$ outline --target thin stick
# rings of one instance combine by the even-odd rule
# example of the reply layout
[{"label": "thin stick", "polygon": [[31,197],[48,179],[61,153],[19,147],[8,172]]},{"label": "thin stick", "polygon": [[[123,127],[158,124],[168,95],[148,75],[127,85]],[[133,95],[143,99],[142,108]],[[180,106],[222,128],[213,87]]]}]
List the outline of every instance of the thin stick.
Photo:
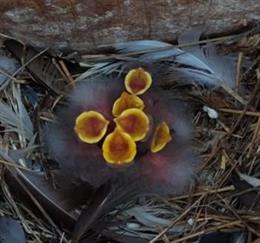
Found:
[{"label": "thin stick", "polygon": [[65,64],[62,60],[59,60],[59,63],[67,78],[68,84],[73,86],[74,84],[75,86],[75,81],[72,77],[72,76],[67,68]]},{"label": "thin stick", "polygon": [[33,57],[25,63],[18,69],[12,74],[12,77],[14,77],[20,72],[28,65],[40,56],[46,52],[49,48],[45,48],[45,49],[38,53]]},{"label": "thin stick", "polygon": [[236,220],[236,221],[225,223],[227,224],[223,224],[216,226],[208,228],[209,229],[202,230],[193,234],[188,235],[183,237],[176,240],[171,241],[171,243],[175,243],[184,242],[187,240],[198,236],[201,235],[206,234],[204,233],[214,232],[221,229],[225,228],[229,228],[233,226],[240,225],[241,225],[241,221],[240,220]]},{"label": "thin stick", "polygon": [[250,143],[249,144],[249,150],[247,154],[247,158],[249,158],[255,145],[257,138],[259,138],[260,130],[260,118],[259,116],[257,123],[253,136],[253,137]]},{"label": "thin stick", "polygon": [[149,243],[154,243],[158,240],[171,228],[181,219],[193,208],[204,198],[207,193],[204,193],[202,196],[189,207],[179,216],[167,227],[162,231],[155,237],[151,240],[150,239]]},{"label": "thin stick", "polygon": [[210,189],[206,191],[195,193],[191,195],[187,195],[187,194],[185,195],[174,197],[170,199],[171,201],[174,200],[178,200],[185,199],[189,197],[197,197],[202,195],[206,193],[205,192],[209,194],[221,193],[223,192],[234,191],[235,189],[235,188],[232,184],[231,186],[227,186],[219,189]]},{"label": "thin stick", "polygon": [[3,164],[17,168],[19,168],[19,169],[32,172],[32,170],[27,168],[14,163],[3,160],[0,159],[0,163]]},{"label": "thin stick", "polygon": [[250,116],[256,116],[260,117],[260,112],[253,112],[249,111],[243,112],[242,110],[238,110],[223,108],[218,109],[223,112],[237,114],[244,114]]},{"label": "thin stick", "polygon": [[239,89],[240,83],[240,81],[241,65],[243,57],[243,52],[239,52],[237,64],[236,71],[236,91],[240,90]]},{"label": "thin stick", "polygon": [[233,90],[228,86],[224,84],[222,84],[221,87],[229,94],[242,104],[246,106],[248,103],[248,101],[247,101],[241,97],[238,93]]}]

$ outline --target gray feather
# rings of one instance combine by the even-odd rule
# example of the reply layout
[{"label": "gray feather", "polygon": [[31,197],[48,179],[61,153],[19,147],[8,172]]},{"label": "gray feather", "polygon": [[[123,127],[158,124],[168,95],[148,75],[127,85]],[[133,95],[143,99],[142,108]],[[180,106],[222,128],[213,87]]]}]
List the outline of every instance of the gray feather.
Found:
[{"label": "gray feather", "polygon": [[24,112],[24,106],[22,109],[21,113],[19,114],[13,111],[12,107],[2,102],[0,102],[0,119],[3,125],[6,126],[7,130],[9,129],[23,135],[29,140],[33,135],[32,123],[31,122],[28,118],[28,114]]},{"label": "gray feather", "polygon": [[114,44],[113,46],[118,52],[123,53],[137,52],[142,51],[158,48],[172,47],[172,45],[167,43],[155,40],[141,40],[139,41],[131,41],[127,42],[119,43]]},{"label": "gray feather", "polygon": [[6,56],[4,56],[0,54],[0,86],[1,86],[6,83],[5,82],[9,80],[9,78],[6,74],[10,75],[10,76],[17,70],[18,66],[16,62],[13,58],[10,58]]},{"label": "gray feather", "polygon": [[113,47],[120,53],[125,54],[135,52],[146,52],[140,56],[138,60],[142,62],[146,62],[157,61],[162,59],[171,57],[182,54],[183,52],[182,50],[178,48],[174,48],[174,46],[168,43],[162,42],[163,41],[149,40],[144,40],[140,41],[131,41],[123,43],[114,44]]},{"label": "gray feather", "polygon": [[[225,84],[232,88],[235,84],[235,64],[234,59],[229,56],[218,55],[216,50],[216,46],[211,44],[207,44],[206,46],[194,45],[185,47],[184,50],[185,52],[177,57],[176,63],[184,65],[180,67],[172,66],[173,69],[177,75],[177,77],[181,77],[183,79],[193,80],[201,83],[207,85],[222,86],[220,85]],[[179,37],[179,44],[184,45],[190,43],[195,43],[199,41],[200,33],[194,31],[185,33]]]},{"label": "gray feather", "polygon": [[[198,44],[202,31],[196,30],[184,32],[179,38],[178,41],[183,48],[178,48],[171,44],[155,40],[146,40],[132,41],[121,43],[117,43],[112,46],[119,54],[140,54],[136,57],[132,57],[131,61],[134,61],[146,64],[158,63],[166,59],[169,60],[162,71],[164,75],[167,75],[167,79],[178,82],[194,83],[194,82],[208,86],[228,86],[232,88],[235,86],[235,60],[230,56],[226,56],[217,54],[215,44],[201,46]],[[96,76],[100,74],[122,73],[127,66],[128,61],[113,61],[112,62],[100,63],[95,64],[88,71],[78,78],[79,80],[91,76]]]},{"label": "gray feather", "polygon": [[[161,61],[167,58],[171,58],[172,62],[165,67],[165,70],[169,76],[178,82],[198,82],[198,83],[210,86],[220,86],[224,84],[234,88],[235,82],[235,64],[234,59],[229,56],[218,55],[214,45],[207,45],[202,47],[193,43],[198,43],[201,32],[197,31],[189,31],[180,36],[178,40],[181,45],[187,46],[187,47],[181,49],[177,48],[170,44],[164,42],[151,40],[133,41],[117,44],[113,46],[118,52],[125,54],[133,52],[138,52],[143,51],[146,53],[139,56],[139,61],[148,62],[152,62]],[[190,42],[192,45],[188,46]]]}]

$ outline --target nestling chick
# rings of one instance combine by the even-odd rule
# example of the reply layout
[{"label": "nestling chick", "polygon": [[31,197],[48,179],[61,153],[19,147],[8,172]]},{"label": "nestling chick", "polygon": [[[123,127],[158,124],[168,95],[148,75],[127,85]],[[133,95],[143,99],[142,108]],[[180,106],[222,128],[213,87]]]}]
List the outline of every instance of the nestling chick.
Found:
[{"label": "nestling chick", "polygon": [[57,115],[57,120],[55,124],[49,125],[46,131],[46,140],[51,156],[59,162],[62,171],[67,175],[70,180],[85,182],[98,187],[110,180],[129,182],[134,181],[140,190],[144,192],[169,193],[179,193],[191,182],[198,164],[198,160],[191,150],[190,146],[192,135],[190,112],[189,108],[183,103],[174,99],[156,86],[151,73],[141,68],[133,68],[123,78],[114,80],[100,77],[99,80],[87,80],[77,85],[70,96],[67,107],[61,108]]}]

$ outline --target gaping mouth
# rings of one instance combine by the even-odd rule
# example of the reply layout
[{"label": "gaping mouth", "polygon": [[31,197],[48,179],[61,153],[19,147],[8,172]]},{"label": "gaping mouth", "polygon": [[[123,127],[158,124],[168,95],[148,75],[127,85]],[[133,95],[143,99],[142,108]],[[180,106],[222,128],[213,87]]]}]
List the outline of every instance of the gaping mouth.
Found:
[{"label": "gaping mouth", "polygon": [[141,68],[136,68],[138,69],[133,69],[129,71],[125,78],[125,86],[127,91],[132,94],[139,95],[143,94],[144,93],[149,89],[152,83],[152,79],[150,73]]},{"label": "gaping mouth", "polygon": [[134,141],[139,141],[145,138],[146,135],[149,130],[149,119],[147,115],[141,110],[136,108],[131,108],[122,112],[120,116],[114,119],[115,122],[118,128],[122,129],[122,130],[130,135]]},{"label": "gaping mouth", "polygon": [[76,119],[74,129],[78,136],[83,142],[90,143],[90,144],[99,142],[104,136],[106,133],[109,122],[110,121],[106,120],[102,114],[98,112],[94,111],[88,111],[81,113]]},{"label": "gaping mouth", "polygon": [[161,150],[170,142],[172,138],[170,134],[170,130],[166,122],[161,122],[156,128],[152,139],[151,148],[151,152],[155,153],[160,151]]},{"label": "gaping mouth", "polygon": [[136,108],[142,110],[144,109],[144,103],[142,99],[137,96],[132,94],[128,94],[128,93],[124,91],[121,95],[114,103],[112,111],[113,116],[117,117],[118,116],[125,110],[132,108]]},{"label": "gaping mouth", "polygon": [[[144,101],[136,95],[141,95],[149,89],[152,83],[151,74],[141,68],[129,70],[125,78],[125,87],[128,92],[123,91],[121,95],[114,103],[111,112],[114,117],[115,128],[113,132],[107,134],[108,126],[110,122],[100,113],[97,111],[83,111],[76,119],[74,129],[79,139],[83,142],[91,144],[100,142],[104,138],[102,146],[102,152],[104,160],[109,164],[119,165],[128,164],[132,162],[138,152],[136,143],[137,143],[149,137],[149,131],[152,131],[151,123],[148,114],[144,111],[145,105]],[[156,127],[152,137],[150,148],[151,152],[155,153],[161,151],[171,140],[170,130],[166,122],[164,120]]]},{"label": "gaping mouth", "polygon": [[106,161],[111,164],[124,164],[132,162],[134,159],[137,151],[136,150],[136,144],[129,134],[121,130],[116,128],[115,130],[106,137],[103,143],[102,149],[103,151],[103,156]]}]

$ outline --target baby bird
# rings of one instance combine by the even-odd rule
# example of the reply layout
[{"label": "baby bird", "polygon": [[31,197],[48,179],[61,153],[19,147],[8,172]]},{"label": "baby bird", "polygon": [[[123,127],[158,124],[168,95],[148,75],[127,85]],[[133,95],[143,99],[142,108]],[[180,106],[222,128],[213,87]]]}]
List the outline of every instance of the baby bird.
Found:
[{"label": "baby bird", "polygon": [[148,192],[165,193],[175,193],[180,192],[192,181],[194,170],[198,164],[198,160],[191,150],[190,146],[192,135],[190,111],[186,104],[175,99],[157,86],[150,72],[141,67],[130,70],[124,78],[112,80],[100,77],[99,80],[88,80],[77,85],[71,94],[69,98],[67,107],[62,108],[58,111],[56,123],[48,126],[46,134],[46,141],[51,156],[59,162],[61,169],[71,180],[89,183],[96,188],[111,180],[123,178],[124,182],[127,179],[137,181],[142,184],[142,189]]},{"label": "baby bird", "polygon": [[[46,128],[46,142],[51,157],[59,162],[61,171],[70,181],[76,184],[88,184],[97,189],[107,184],[111,185],[111,190],[114,191],[104,205],[102,197],[98,191],[98,203],[93,203],[95,210],[100,211],[110,208],[117,204],[127,200],[133,195],[144,193],[174,194],[182,192],[193,180],[199,161],[191,149],[192,130],[190,112],[189,107],[184,103],[175,99],[157,86],[152,74],[142,67],[138,67],[130,70],[123,78],[109,79],[102,77],[84,81],[77,85],[70,95],[67,106],[60,109],[57,113],[57,121]],[[90,215],[94,211],[92,207],[90,212],[83,212],[79,221],[88,223],[79,223],[75,228],[73,242],[77,242],[81,236],[93,221],[89,221]],[[100,209],[98,205],[102,205]]]}]

